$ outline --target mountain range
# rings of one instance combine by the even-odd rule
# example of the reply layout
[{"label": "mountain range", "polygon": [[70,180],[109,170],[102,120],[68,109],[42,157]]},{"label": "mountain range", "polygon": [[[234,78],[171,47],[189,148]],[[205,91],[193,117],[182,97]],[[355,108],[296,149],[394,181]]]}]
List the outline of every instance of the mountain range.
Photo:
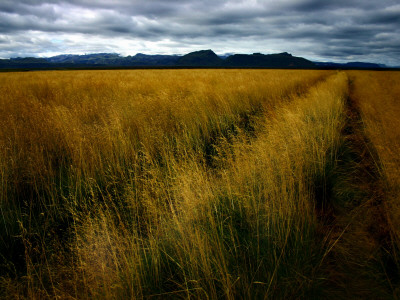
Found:
[{"label": "mountain range", "polygon": [[198,68],[274,68],[297,69],[315,69],[326,68],[351,69],[355,68],[364,69],[373,69],[384,68],[387,66],[378,64],[359,62],[354,62],[343,64],[328,62],[313,62],[304,58],[294,56],[286,52],[275,54],[263,54],[259,53],[247,54],[237,54],[218,56],[211,50],[199,50],[182,56],[176,55],[150,55],[139,53],[133,56],[129,56],[123,57],[116,53],[101,53],[81,55],[68,54],[55,56],[47,58],[35,58],[31,57],[21,58],[0,59],[0,69],[53,69],[96,68]]}]

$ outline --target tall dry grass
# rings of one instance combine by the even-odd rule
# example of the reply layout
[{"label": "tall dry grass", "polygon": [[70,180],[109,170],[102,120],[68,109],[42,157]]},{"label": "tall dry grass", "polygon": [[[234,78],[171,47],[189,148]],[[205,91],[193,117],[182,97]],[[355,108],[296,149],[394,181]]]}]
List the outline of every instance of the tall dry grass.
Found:
[{"label": "tall dry grass", "polygon": [[398,257],[400,246],[400,141],[400,105],[399,101],[400,89],[399,83],[400,77],[400,72],[351,72],[351,76],[353,83],[353,94],[357,104],[360,108],[362,119],[365,126],[366,133],[371,142],[374,147],[376,162],[376,166],[380,172],[385,189],[385,206],[390,229],[393,235],[394,247],[398,249],[392,253],[398,265],[397,268],[400,269],[400,257]]},{"label": "tall dry grass", "polygon": [[[24,182],[35,188],[34,194],[49,192],[49,187],[66,183],[50,182],[56,177],[60,177],[60,171],[67,169],[77,176],[102,179],[108,175],[118,176],[125,172],[127,166],[136,164],[139,156],[146,156],[149,161],[158,160],[164,151],[191,148],[205,152],[218,135],[233,130],[235,126],[250,126],[248,117],[270,109],[279,101],[306,88],[320,77],[322,73],[310,72],[306,75],[289,71],[240,72],[230,71],[181,71],[177,71],[49,72],[1,74],[1,136],[3,167],[8,182]],[[81,192],[78,188],[74,193]]]},{"label": "tall dry grass", "polygon": [[[323,256],[322,245],[315,245],[315,184],[323,176],[326,164],[335,157],[343,124],[343,101],[347,91],[347,80],[344,74],[334,75],[302,96],[312,86],[329,73],[321,71],[308,71],[164,70],[160,71],[112,71],[46,72],[1,74],[0,123],[0,148],[2,235],[1,252],[4,260],[2,285],[10,292],[30,297],[117,298],[168,297],[219,298],[309,295],[316,293],[318,265]],[[11,277],[19,278],[10,284]]]},{"label": "tall dry grass", "polygon": [[1,74],[0,137],[3,203],[11,206],[25,201],[50,215],[57,215],[60,211],[59,202],[77,202],[80,207],[87,205],[86,200],[112,194],[128,183],[140,187],[147,166],[155,163],[166,165],[163,161],[164,154],[172,152],[179,156],[181,152],[191,151],[212,156],[212,145],[219,136],[235,130],[235,127],[251,127],[251,119],[262,111],[267,111],[291,93],[297,93],[319,78],[323,73],[308,72],[308,76],[294,72],[279,71],[275,72],[195,71],[124,71],[106,72],[48,72]]}]

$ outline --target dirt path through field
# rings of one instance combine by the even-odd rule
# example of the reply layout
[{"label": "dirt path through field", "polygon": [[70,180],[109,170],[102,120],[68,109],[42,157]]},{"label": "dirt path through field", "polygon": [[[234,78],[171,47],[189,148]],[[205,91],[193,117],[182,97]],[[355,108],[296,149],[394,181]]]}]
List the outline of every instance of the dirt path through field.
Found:
[{"label": "dirt path through field", "polygon": [[336,164],[328,178],[329,184],[325,190],[326,204],[320,213],[321,231],[327,238],[328,251],[325,256],[323,264],[328,274],[328,281],[327,295],[336,299],[394,299],[390,284],[393,271],[392,267],[393,263],[390,259],[390,235],[383,205],[385,193],[378,171],[376,157],[373,146],[365,135],[362,120],[358,106],[352,95],[352,81],[349,77],[349,96],[346,102],[346,124],[342,132],[344,141]]}]

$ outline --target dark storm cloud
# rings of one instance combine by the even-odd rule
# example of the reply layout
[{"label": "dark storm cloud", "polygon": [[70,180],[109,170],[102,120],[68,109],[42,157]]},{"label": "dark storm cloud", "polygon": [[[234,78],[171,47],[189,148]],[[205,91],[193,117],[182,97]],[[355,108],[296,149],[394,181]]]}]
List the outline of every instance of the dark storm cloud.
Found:
[{"label": "dark storm cloud", "polygon": [[343,9],[349,9],[353,8],[362,11],[370,11],[375,10],[384,6],[396,5],[396,0],[385,0],[381,1],[363,0],[296,0],[292,1],[288,1],[282,1],[288,3],[289,3],[291,8],[298,12],[302,12],[309,13],[316,12],[333,11]]},{"label": "dark storm cloud", "polygon": [[379,25],[379,24],[392,26],[396,26],[398,27],[400,23],[400,5],[396,5],[398,6],[393,6],[388,8],[379,10],[377,11],[373,14],[368,14],[365,16],[361,17],[359,21],[362,23],[367,24],[374,24]]},{"label": "dark storm cloud", "polygon": [[260,51],[266,53],[273,51],[287,51],[313,59],[360,60],[373,60],[395,64],[400,64],[398,57],[400,46],[400,4],[395,0],[382,0],[378,2],[369,0],[288,0],[279,1],[235,0],[225,1],[171,0],[167,1],[157,0],[73,0],[69,1],[55,0],[22,0],[18,1],[0,0],[0,56],[6,57],[21,53],[39,54],[69,52],[93,52],[104,48],[119,52],[134,54],[138,52],[154,53],[158,52],[181,53],[191,49],[211,48],[219,52],[247,52]]}]

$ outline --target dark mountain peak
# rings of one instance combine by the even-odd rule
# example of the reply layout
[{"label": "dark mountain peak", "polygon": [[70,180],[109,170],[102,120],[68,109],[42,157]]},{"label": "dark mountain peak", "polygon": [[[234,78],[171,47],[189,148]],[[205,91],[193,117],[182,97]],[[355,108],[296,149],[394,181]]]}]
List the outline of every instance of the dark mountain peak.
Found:
[{"label": "dark mountain peak", "polygon": [[283,53],[279,53],[278,55],[290,57],[293,57],[292,54],[291,54],[287,52],[281,52]]},{"label": "dark mountain peak", "polygon": [[79,55],[77,54],[63,54],[47,58],[21,57],[6,59],[0,59],[0,69],[22,69],[20,68],[35,69],[74,68],[98,68],[102,67],[123,68],[138,67],[142,68],[149,67],[176,68],[189,67],[193,68],[198,67],[207,67],[211,68],[215,67],[238,68],[284,68],[297,69],[318,68],[329,69],[333,68],[338,69],[370,69],[389,68],[381,64],[363,62],[336,63],[332,62],[312,62],[301,57],[297,57],[287,52],[272,54],[264,54],[257,52],[250,54],[236,54],[228,53],[218,56],[210,49],[191,52],[183,56],[179,55],[153,54],[138,53],[133,56],[122,56],[117,53],[95,53]]},{"label": "dark mountain peak", "polygon": [[295,57],[290,54],[286,52],[282,53],[274,54],[269,54],[265,55],[260,53],[254,53],[250,55],[242,54],[236,54],[229,57],[225,60],[226,65],[232,67],[267,68],[312,68],[316,66],[310,61],[306,59],[299,57]]},{"label": "dark mountain peak", "polygon": [[195,51],[188,54],[194,54],[203,55],[218,56],[210,49],[206,49],[208,50],[203,50]]},{"label": "dark mountain peak", "polygon": [[222,59],[215,54],[211,49],[207,49],[209,50],[202,50],[189,53],[183,56],[178,60],[178,64],[184,66],[220,66],[222,63]]}]

